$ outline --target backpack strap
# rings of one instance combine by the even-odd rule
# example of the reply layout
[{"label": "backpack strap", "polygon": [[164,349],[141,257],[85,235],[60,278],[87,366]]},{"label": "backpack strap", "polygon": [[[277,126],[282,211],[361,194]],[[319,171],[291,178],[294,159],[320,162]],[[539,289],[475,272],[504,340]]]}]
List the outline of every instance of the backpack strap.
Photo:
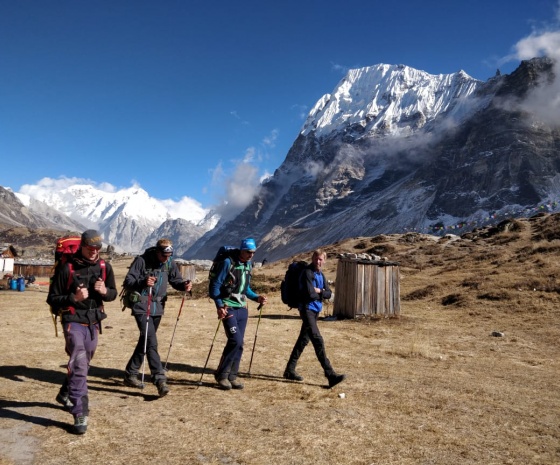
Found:
[{"label": "backpack strap", "polygon": [[72,282],[74,273],[74,269],[72,263],[69,261],[67,264],[69,270],[69,274],[66,289],[68,290],[70,289]]},{"label": "backpack strap", "polygon": [[102,258],[101,260],[100,258],[99,263],[101,270],[102,279],[105,283],[106,279],[106,263]]},{"label": "backpack strap", "polygon": [[[67,265],[69,270],[69,274],[67,284],[67,291],[69,291],[70,290],[74,274],[74,269],[73,264],[69,261],[68,260]],[[75,308],[69,305],[68,310],[72,315],[75,314]]]}]

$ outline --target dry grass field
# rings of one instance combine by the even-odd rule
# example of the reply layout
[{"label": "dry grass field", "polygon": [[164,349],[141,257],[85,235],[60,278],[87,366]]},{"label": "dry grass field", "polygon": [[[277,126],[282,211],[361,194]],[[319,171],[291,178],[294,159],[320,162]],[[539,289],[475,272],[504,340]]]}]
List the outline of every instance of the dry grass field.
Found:
[{"label": "dry grass field", "polygon": [[[182,295],[172,292],[159,333],[161,359],[166,360],[173,329],[178,323],[168,363],[171,394],[160,399],[151,383],[142,391],[123,386],[123,370],[138,337],[134,319],[115,302],[107,305],[108,316],[90,372],[90,425],[84,437],[70,434],[71,417],[54,400],[65,373],[64,338],[57,337],[45,302],[46,286],[32,286],[24,292],[0,290],[0,444],[0,464],[167,464],[274,465],[329,464],[560,464],[560,281],[557,274],[560,245],[560,215],[543,215],[477,231],[458,240],[413,234],[355,238],[325,247],[330,255],[325,275],[335,280],[338,252],[374,252],[401,264],[401,318],[321,320],[320,325],[333,366],[348,379],[330,391],[311,347],[307,348],[297,368],[305,382],[296,383],[283,380],[282,374],[300,325],[297,313],[280,304],[279,283],[288,261],[273,263],[255,271],[253,287],[271,297],[261,317],[250,377],[244,374],[245,390],[224,392],[216,389],[212,375],[226,338],[220,329],[201,386],[197,386],[217,325],[213,304],[205,298],[205,272],[200,272],[193,300],[186,298],[181,317],[177,319]],[[258,318],[255,303],[251,306],[242,371],[248,369]],[[113,261],[119,286],[131,260]]]}]

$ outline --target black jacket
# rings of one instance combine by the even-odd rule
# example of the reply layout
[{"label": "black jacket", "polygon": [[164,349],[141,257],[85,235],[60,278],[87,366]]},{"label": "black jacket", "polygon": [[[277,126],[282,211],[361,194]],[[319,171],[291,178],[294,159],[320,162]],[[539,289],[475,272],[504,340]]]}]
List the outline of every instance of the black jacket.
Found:
[{"label": "black jacket", "polygon": [[[95,264],[87,263],[78,251],[70,261],[72,272],[70,276],[70,267],[67,262],[56,271],[52,281],[47,299],[47,303],[56,309],[60,309],[62,323],[73,322],[84,324],[93,324],[106,318],[103,308],[104,302],[109,302],[116,299],[118,292],[116,288],[114,274],[110,264],[105,263],[105,284],[107,291],[106,295],[102,296],[94,290],[95,282],[103,275],[99,259]],[[74,301],[74,295],[80,284],[88,288],[89,298],[80,302]]]},{"label": "black jacket", "polygon": [[164,313],[165,303],[167,299],[167,287],[169,283],[175,290],[184,291],[186,281],[182,276],[176,264],[171,258],[166,263],[160,263],[157,254],[156,247],[151,247],[134,260],[124,280],[124,287],[129,290],[136,291],[142,295],[141,300],[133,305],[132,314],[145,314],[148,306],[148,294],[149,290],[146,284],[146,280],[150,274],[158,278],[152,289],[152,305],[150,311],[150,315],[161,315]]}]

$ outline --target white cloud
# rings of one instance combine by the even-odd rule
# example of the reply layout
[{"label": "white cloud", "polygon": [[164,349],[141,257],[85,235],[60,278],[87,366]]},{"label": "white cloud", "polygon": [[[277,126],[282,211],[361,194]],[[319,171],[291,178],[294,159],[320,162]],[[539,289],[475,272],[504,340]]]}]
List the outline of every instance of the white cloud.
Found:
[{"label": "white cloud", "polygon": [[256,156],[257,151],[256,150],[254,147],[249,147],[246,151],[243,159],[243,163],[250,163],[254,161]]},{"label": "white cloud", "polygon": [[188,219],[196,223],[197,222],[203,220],[207,213],[207,210],[203,208],[199,202],[191,198],[185,196],[178,201],[168,199],[160,200],[163,205],[169,212],[172,218],[181,218]]},{"label": "white cloud", "polygon": [[325,167],[323,163],[318,162],[314,161],[310,161],[306,163],[304,167],[306,174],[310,175],[314,178],[315,178],[323,171]]},{"label": "white cloud", "polygon": [[267,150],[274,147],[279,134],[278,130],[274,129],[262,139],[260,148],[252,146],[246,149],[242,159],[231,159],[232,167],[231,171],[226,170],[221,161],[212,171],[212,187],[216,195],[217,205],[216,210],[225,219],[230,218],[241,211],[250,204],[260,188],[262,182],[272,175],[266,171],[259,175],[259,163],[268,156]]},{"label": "white cloud", "polygon": [[275,147],[275,143],[278,137],[279,133],[278,129],[273,129],[270,134],[269,136],[265,136],[262,142],[265,147],[273,148]]},{"label": "white cloud", "polygon": [[331,69],[336,72],[344,75],[348,72],[350,68],[346,66],[338,64],[331,62]]},{"label": "white cloud", "polygon": [[515,45],[516,55],[520,60],[524,60],[539,56],[547,56],[553,60],[553,68],[551,79],[544,79],[533,89],[528,94],[521,104],[522,108],[533,114],[540,120],[546,123],[556,126],[560,126],[560,31],[546,31],[542,33],[533,33],[528,37],[521,40]]},{"label": "white cloud", "polygon": [[298,119],[302,120],[304,121],[307,117],[309,112],[309,108],[307,105],[297,104],[296,105],[292,105],[292,107],[291,108],[296,110],[298,114]]}]

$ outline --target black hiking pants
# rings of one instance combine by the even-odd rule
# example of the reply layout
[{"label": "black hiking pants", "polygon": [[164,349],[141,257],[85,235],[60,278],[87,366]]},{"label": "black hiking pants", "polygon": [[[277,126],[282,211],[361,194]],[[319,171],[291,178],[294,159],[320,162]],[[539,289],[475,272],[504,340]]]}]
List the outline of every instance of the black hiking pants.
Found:
[{"label": "black hiking pants", "polygon": [[[161,380],[166,381],[166,375],[161,362],[160,356],[158,352],[158,343],[156,333],[161,320],[161,315],[155,316],[149,316],[148,326],[146,352],[146,356],[151,375],[151,381],[155,384]],[[145,314],[134,315],[140,333],[138,341],[134,351],[126,367],[126,373],[130,375],[138,375],[144,359],[144,350],[146,330],[147,315]]]},{"label": "black hiking pants", "polygon": [[299,336],[294,346],[287,365],[286,370],[294,372],[298,361],[303,351],[310,341],[314,348],[317,357],[323,369],[324,373],[327,378],[336,374],[335,373],[327,356],[325,350],[324,341],[318,327],[317,323],[319,312],[315,312],[304,307],[300,307],[299,312],[302,320],[302,324]]}]

